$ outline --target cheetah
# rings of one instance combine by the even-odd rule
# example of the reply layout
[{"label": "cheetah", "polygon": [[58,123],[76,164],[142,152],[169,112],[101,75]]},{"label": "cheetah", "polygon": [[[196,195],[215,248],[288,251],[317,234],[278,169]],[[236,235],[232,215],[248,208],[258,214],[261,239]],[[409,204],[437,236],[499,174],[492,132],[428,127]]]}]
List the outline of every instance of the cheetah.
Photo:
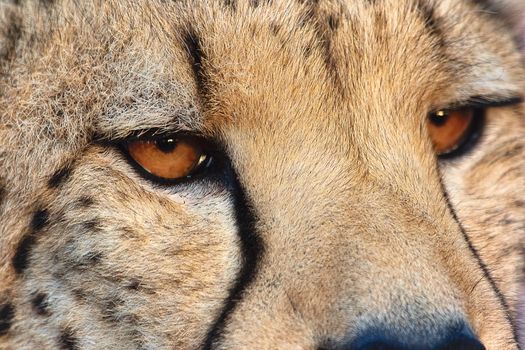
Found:
[{"label": "cheetah", "polygon": [[523,278],[525,219],[525,85],[523,27],[525,1],[516,0],[2,0],[0,10],[0,350],[51,349],[139,349],[442,350],[519,350],[519,289]]}]

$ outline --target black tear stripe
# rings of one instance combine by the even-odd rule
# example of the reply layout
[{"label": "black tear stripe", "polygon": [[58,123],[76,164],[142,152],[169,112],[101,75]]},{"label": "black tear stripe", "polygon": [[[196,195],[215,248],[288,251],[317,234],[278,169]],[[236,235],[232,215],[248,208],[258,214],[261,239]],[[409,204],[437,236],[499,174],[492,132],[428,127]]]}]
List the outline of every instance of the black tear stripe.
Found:
[{"label": "black tear stripe", "polygon": [[8,332],[11,327],[14,316],[14,309],[13,305],[9,302],[5,302],[7,303],[0,304],[0,336],[4,335]]},{"label": "black tear stripe", "polygon": [[510,325],[512,330],[514,340],[518,349],[521,350],[520,344],[518,340],[518,330],[516,325],[513,321],[511,315],[509,305],[485,263],[479,253],[477,249],[473,244],[464,227],[459,219],[455,210],[452,204],[449,196],[444,184],[443,179],[440,179],[443,194],[448,208],[454,220],[459,227],[463,237],[467,244],[470,251],[475,259],[485,278],[489,283],[501,305],[504,311],[506,319]]},{"label": "black tear stripe", "polygon": [[256,234],[256,217],[254,209],[241,184],[237,174],[233,173],[234,181],[232,191],[233,195],[235,215],[240,241],[242,256],[242,266],[238,276],[229,291],[228,296],[224,303],[223,308],[216,320],[210,329],[206,337],[202,347],[203,350],[211,350],[216,344],[220,343],[221,339],[224,335],[224,330],[228,319],[243,296],[244,291],[253,281],[258,268],[258,264],[264,253],[264,249],[262,239]]},{"label": "black tear stripe", "polygon": [[202,44],[200,39],[193,29],[188,29],[183,38],[184,42],[190,61],[191,66],[194,74],[197,88],[197,92],[200,98],[202,103],[205,103],[207,101],[209,94],[209,80],[203,68],[203,61],[206,60],[206,56],[202,49]]},{"label": "black tear stripe", "polygon": [[12,260],[12,263],[16,273],[21,274],[27,268],[29,255],[32,249],[36,242],[37,235],[41,229],[43,229],[48,223],[48,219],[49,215],[47,209],[40,209],[35,212],[32,219],[30,227],[30,232],[22,239],[17,248],[14,256]]}]

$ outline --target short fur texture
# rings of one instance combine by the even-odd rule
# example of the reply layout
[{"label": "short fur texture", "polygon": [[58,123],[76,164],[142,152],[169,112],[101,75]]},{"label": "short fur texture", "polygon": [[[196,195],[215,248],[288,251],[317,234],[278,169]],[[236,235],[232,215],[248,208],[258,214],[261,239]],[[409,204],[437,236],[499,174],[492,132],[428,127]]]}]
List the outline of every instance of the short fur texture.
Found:
[{"label": "short fur texture", "polygon": [[[466,323],[489,350],[518,349],[516,309],[522,275],[525,210],[525,108],[519,104],[495,106],[524,96],[525,88],[524,58],[520,52],[520,20],[523,16],[523,0],[225,0],[181,1],[143,0],[21,0],[0,3],[0,349],[348,349],[354,340],[371,329],[383,329],[416,348],[415,334],[438,342],[449,328]],[[158,133],[196,133],[215,142],[226,159],[219,173],[168,186],[141,177],[117,146],[125,138],[153,130]],[[425,127],[428,112],[452,105],[484,101],[496,105],[487,109],[484,135],[471,151],[453,160],[438,160]]]}]

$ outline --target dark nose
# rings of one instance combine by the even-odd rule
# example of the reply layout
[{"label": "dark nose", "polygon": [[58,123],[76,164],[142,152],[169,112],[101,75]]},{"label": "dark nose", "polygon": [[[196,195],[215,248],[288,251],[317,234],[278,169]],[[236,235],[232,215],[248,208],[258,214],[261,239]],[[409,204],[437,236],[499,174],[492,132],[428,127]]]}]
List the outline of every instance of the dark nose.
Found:
[{"label": "dark nose", "polygon": [[374,331],[357,338],[350,346],[345,346],[340,349],[357,350],[486,350],[483,345],[473,334],[468,327],[464,327],[458,331],[447,332],[448,334],[436,337],[432,336],[413,335],[410,339],[401,339],[397,338],[390,333]]}]

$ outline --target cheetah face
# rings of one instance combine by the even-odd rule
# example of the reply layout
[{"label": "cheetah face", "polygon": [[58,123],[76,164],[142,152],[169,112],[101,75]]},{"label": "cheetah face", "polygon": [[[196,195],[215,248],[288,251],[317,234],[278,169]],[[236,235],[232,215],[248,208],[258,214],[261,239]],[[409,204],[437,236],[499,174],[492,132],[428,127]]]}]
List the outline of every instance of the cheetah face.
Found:
[{"label": "cheetah face", "polygon": [[0,82],[0,349],[266,349],[359,350],[518,349],[517,309],[523,266],[522,245],[525,217],[525,113],[522,102],[525,84],[518,23],[523,1],[414,0],[224,1],[121,1],[27,0],[0,4]]}]

